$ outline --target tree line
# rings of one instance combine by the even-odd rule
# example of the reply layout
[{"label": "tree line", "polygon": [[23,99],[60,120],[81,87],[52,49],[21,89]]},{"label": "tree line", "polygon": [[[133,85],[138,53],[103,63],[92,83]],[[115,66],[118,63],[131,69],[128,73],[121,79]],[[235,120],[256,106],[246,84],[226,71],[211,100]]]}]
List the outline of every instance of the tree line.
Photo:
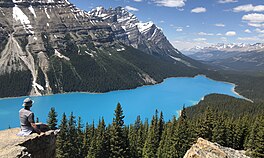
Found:
[{"label": "tree line", "polygon": [[[121,106],[118,102],[112,123],[107,125],[102,117],[97,126],[93,123],[84,125],[82,123],[81,117],[76,118],[72,112],[68,118],[64,112],[59,126],[60,132],[57,137],[56,146],[56,157],[61,158],[126,158],[130,157],[137,158],[182,158],[186,152],[196,141],[199,136],[210,141],[215,142],[223,146],[241,150],[246,150],[248,155],[253,157],[260,158],[264,156],[264,119],[263,114],[254,116],[244,115],[239,117],[235,117],[228,115],[223,111],[220,112],[207,107],[205,111],[195,119],[191,119],[187,114],[186,109],[183,107],[181,114],[178,118],[174,117],[168,122],[164,121],[162,112],[158,112],[157,110],[150,121],[146,120],[143,122],[139,115],[134,123],[128,126],[125,125],[123,111]],[[57,115],[53,107],[49,113],[48,124],[54,130],[57,124]]]}]

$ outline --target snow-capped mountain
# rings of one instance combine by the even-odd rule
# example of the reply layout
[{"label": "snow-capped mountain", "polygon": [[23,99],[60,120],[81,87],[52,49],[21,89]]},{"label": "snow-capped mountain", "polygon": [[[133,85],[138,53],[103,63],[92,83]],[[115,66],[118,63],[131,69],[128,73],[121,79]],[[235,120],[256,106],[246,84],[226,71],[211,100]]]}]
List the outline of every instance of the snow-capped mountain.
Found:
[{"label": "snow-capped mountain", "polygon": [[140,22],[135,15],[129,12],[125,9],[121,7],[106,9],[102,7],[98,7],[90,11],[89,14],[95,18],[99,18],[108,23],[112,28],[118,40],[126,44],[134,47],[150,54],[180,56],[177,54],[182,54],[178,50],[174,48],[163,33],[161,28],[158,28],[152,21],[146,22]]},{"label": "snow-capped mountain", "polygon": [[188,49],[182,51],[186,53],[187,54],[193,54],[203,52],[218,51],[235,52],[233,51],[243,52],[252,51],[256,51],[264,49],[264,43],[248,44],[243,43],[235,44],[226,44],[220,43],[218,44],[217,44],[206,47],[195,46],[195,47]]},{"label": "snow-capped mountain", "polygon": [[190,57],[197,60],[204,61],[212,65],[223,68],[224,69],[232,70],[251,71],[263,71],[264,69],[264,43],[248,44],[240,43],[242,44],[218,44],[207,47],[197,47],[187,50],[185,50],[185,53]]},{"label": "snow-capped mountain", "polygon": [[[158,27],[151,22],[146,23],[142,23],[132,14],[120,7],[106,10],[100,7],[94,9],[89,12],[83,11],[78,8],[66,0],[5,0],[0,2],[0,81],[1,85],[0,92],[0,96],[36,95],[76,91],[84,91],[103,92],[118,89],[131,88],[147,84],[153,84],[162,81],[165,77],[174,76],[184,76],[193,75],[198,72],[199,63],[183,55],[172,46]],[[6,89],[12,89],[12,91],[6,91]]]}]

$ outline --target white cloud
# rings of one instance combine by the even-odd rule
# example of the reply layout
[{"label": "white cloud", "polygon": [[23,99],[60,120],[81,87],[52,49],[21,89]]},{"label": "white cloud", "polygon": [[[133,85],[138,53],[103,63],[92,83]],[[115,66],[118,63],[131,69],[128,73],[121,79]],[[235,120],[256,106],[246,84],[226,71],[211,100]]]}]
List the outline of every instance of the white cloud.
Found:
[{"label": "white cloud", "polygon": [[251,23],[248,23],[249,26],[256,27],[264,27],[264,24]]},{"label": "white cloud", "polygon": [[233,3],[238,2],[238,0],[219,0],[218,3]]},{"label": "white cloud", "polygon": [[175,40],[177,41],[172,41],[173,46],[178,49],[181,50],[185,50],[195,47],[193,46],[198,46],[203,47],[212,45],[212,43],[208,43],[205,41],[196,41],[180,40]]},{"label": "white cloud", "polygon": [[246,5],[242,5],[234,8],[233,11],[236,12],[243,12],[241,11],[248,12],[252,12],[250,11],[254,12],[252,11],[257,12],[263,12],[264,10],[264,5],[260,5],[254,6],[252,4],[248,4]]},{"label": "white cloud", "polygon": [[185,2],[188,0],[154,0],[154,4],[155,2],[158,6],[173,7],[179,8],[185,6]]},{"label": "white cloud", "polygon": [[242,18],[242,20],[247,21],[248,25],[254,27],[264,27],[264,14],[255,13],[251,13],[251,14],[244,15]]},{"label": "white cloud", "polygon": [[126,6],[125,9],[127,9],[129,11],[139,11],[139,9],[129,6]]},{"label": "white cloud", "polygon": [[259,38],[254,36],[255,37],[238,37],[237,40],[242,41],[259,41],[260,39]]},{"label": "white cloud", "polygon": [[177,28],[176,31],[178,32],[182,32],[184,30],[181,28]]},{"label": "white cloud", "polygon": [[251,30],[247,29],[243,31],[246,33],[251,33]]},{"label": "white cloud", "polygon": [[205,36],[213,36],[215,34],[211,33],[199,32],[198,35]]},{"label": "white cloud", "polygon": [[249,21],[251,23],[263,23],[264,21],[264,14],[252,13],[250,14],[244,15],[242,18],[242,20]]},{"label": "white cloud", "polygon": [[255,32],[259,33],[264,34],[264,30],[262,30],[258,28],[254,30],[256,31]]},{"label": "white cloud", "polygon": [[225,35],[228,36],[235,36],[236,34],[236,32],[234,31],[228,31],[228,33],[227,31]]},{"label": "white cloud", "polygon": [[142,2],[142,0],[133,0],[136,2]]},{"label": "white cloud", "polygon": [[225,24],[219,23],[217,24],[215,24],[215,26],[220,27],[225,27]]},{"label": "white cloud", "polygon": [[192,40],[200,42],[202,41],[206,41],[208,39],[204,38],[197,38]]},{"label": "white cloud", "polygon": [[222,34],[220,33],[215,34],[218,36],[222,36]]},{"label": "white cloud", "polygon": [[198,7],[193,9],[190,11],[193,13],[201,13],[206,12],[206,8],[202,7]]},{"label": "white cloud", "polygon": [[191,25],[186,25],[187,28],[191,27],[189,26]]}]

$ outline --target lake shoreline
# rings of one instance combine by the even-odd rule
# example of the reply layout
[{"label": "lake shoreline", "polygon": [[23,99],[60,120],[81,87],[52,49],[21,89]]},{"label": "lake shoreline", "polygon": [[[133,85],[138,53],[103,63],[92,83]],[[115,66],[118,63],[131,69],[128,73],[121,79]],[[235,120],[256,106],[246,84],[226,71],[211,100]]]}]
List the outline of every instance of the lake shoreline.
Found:
[{"label": "lake shoreline", "polygon": [[[112,92],[124,91],[129,90],[135,90],[135,89],[147,87],[161,84],[165,82],[165,80],[167,80],[173,78],[195,78],[201,76],[202,76],[210,80],[217,82],[221,82],[229,84],[230,84],[234,87],[231,90],[232,92],[243,99],[253,103],[253,100],[250,99],[245,97],[237,92],[236,92],[235,88],[236,90],[237,85],[233,83],[225,81],[221,81],[210,78],[203,74],[198,74],[192,77],[169,77],[165,78],[160,82],[158,82],[154,84],[148,84],[140,86],[133,88],[122,89],[110,91],[102,92],[92,92],[86,91],[88,92],[83,91],[79,91],[67,92],[51,94],[41,95],[30,95],[24,96],[12,97],[8,97],[0,98],[0,100],[16,99],[21,98],[30,97],[34,98],[35,97],[43,97],[55,95],[60,95],[76,93],[87,94],[106,94]],[[198,101],[198,102],[202,101],[205,96]],[[209,93],[208,95],[210,95]]]},{"label": "lake shoreline", "polygon": [[[233,84],[216,81],[206,77],[205,75],[198,75],[194,77],[173,77],[164,79],[161,83],[150,86],[150,85],[141,86],[134,89],[120,90],[102,93],[75,92],[41,96],[32,96],[32,98],[36,104],[33,110],[36,115],[41,121],[46,120],[49,110],[55,106],[59,119],[63,113],[69,113],[73,112],[76,116],[81,116],[86,122],[90,122],[99,118],[104,117],[105,121],[110,123],[112,120],[113,110],[118,102],[121,104],[124,110],[125,120],[128,123],[132,123],[139,114],[143,118],[151,118],[156,109],[164,113],[164,119],[170,120],[172,116],[177,116],[183,105],[186,107],[194,106],[200,102],[209,94],[220,94],[227,95],[242,99],[244,99],[232,91],[235,85]],[[0,127],[6,128],[10,126],[13,127],[19,124],[17,121],[19,119],[17,113],[21,107],[24,97],[19,97],[0,100],[0,119],[4,119],[8,118]]]},{"label": "lake shoreline", "polygon": [[237,92],[236,89],[237,86],[239,86],[235,84],[230,82],[225,81],[221,81],[213,79],[210,78],[203,74],[198,74],[200,75],[196,75],[195,77],[199,76],[203,76],[209,79],[217,82],[221,82],[233,85],[233,88],[231,90],[233,93],[237,95],[243,99],[248,101],[254,103],[254,101],[246,97],[245,97]]}]

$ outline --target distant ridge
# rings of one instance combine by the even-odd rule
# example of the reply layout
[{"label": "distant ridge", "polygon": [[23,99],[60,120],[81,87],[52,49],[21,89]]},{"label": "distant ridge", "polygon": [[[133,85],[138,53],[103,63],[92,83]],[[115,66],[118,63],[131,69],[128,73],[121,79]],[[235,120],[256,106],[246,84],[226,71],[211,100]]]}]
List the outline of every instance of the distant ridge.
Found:
[{"label": "distant ridge", "polygon": [[262,71],[263,73],[264,67],[264,43],[248,44],[241,43],[239,44],[218,44],[206,47],[195,47],[191,49],[185,50],[184,53],[188,54],[188,56],[194,59],[206,62],[206,63],[222,69],[228,70],[243,71]]}]

